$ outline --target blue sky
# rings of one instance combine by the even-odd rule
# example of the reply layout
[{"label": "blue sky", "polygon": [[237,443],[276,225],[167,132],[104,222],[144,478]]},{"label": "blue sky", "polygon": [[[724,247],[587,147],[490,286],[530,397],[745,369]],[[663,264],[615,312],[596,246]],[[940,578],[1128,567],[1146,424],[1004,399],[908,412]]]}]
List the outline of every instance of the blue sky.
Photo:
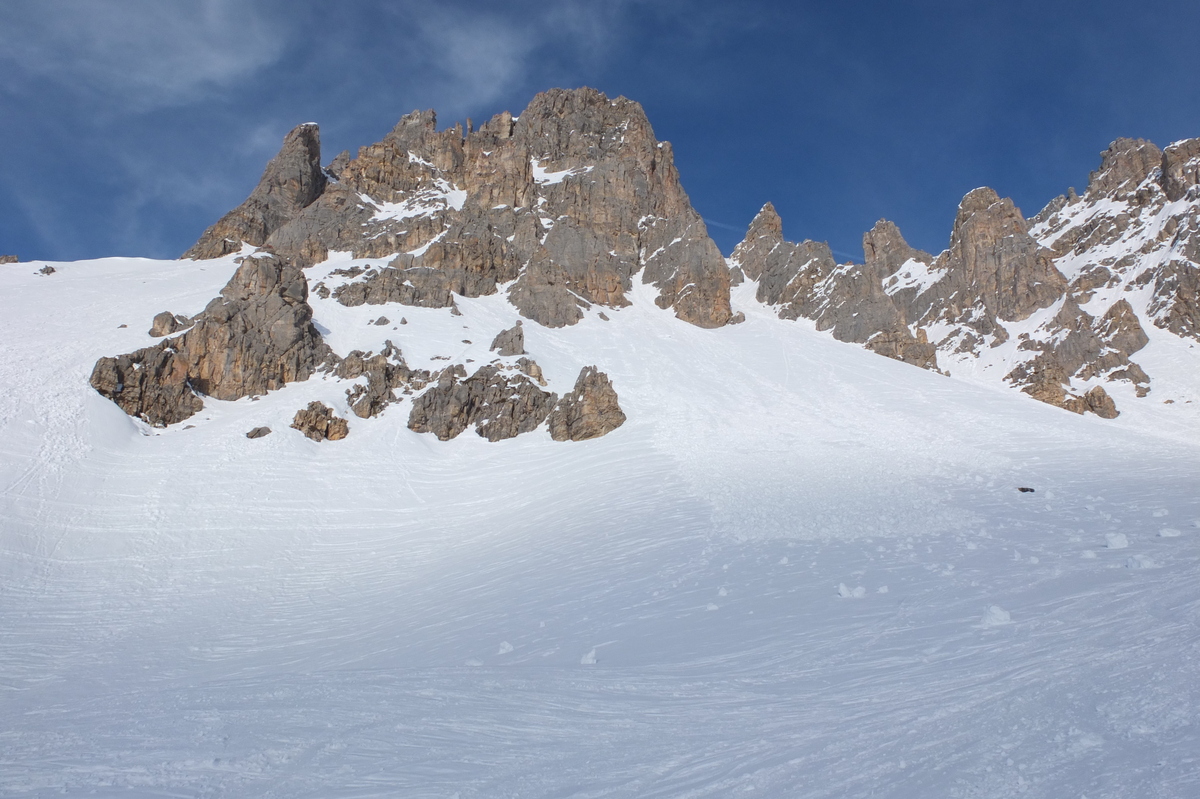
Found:
[{"label": "blue sky", "polygon": [[1147,137],[1160,145],[1200,134],[1200,4],[1190,1],[1092,2],[931,0],[927,2],[688,2],[665,0],[458,2],[251,0],[5,0],[0,6],[0,135],[6,164],[0,175],[0,251],[32,259],[71,259],[112,255],[177,256],[223,213],[246,197],[285,133],[300,121],[320,122],[326,159],[379,139],[406,111],[435,107],[441,125],[521,109],[538,90],[586,85],[642,102],[659,138],[672,141],[685,187],[724,251],[730,251],[764,201],[777,205],[789,238],[827,240],[840,257],[861,259],[861,234],[881,217],[895,221],[913,245],[936,252],[945,246],[958,200],[975,186],[990,185],[1031,214],[1070,185],[1082,189],[1102,150],[1117,136]]}]

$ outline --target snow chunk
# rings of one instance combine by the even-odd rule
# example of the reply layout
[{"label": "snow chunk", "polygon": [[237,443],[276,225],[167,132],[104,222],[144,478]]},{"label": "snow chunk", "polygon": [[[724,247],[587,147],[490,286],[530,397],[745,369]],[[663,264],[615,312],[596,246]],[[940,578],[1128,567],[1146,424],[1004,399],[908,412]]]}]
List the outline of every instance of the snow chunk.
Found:
[{"label": "snow chunk", "polygon": [[467,198],[467,192],[442,179],[437,179],[433,188],[419,190],[401,202],[396,203],[375,201],[365,195],[360,195],[361,199],[377,210],[371,221],[400,220],[428,216],[448,209],[461,210]]},{"label": "snow chunk", "polygon": [[891,276],[884,283],[884,290],[890,296],[900,291],[911,288],[916,288],[917,296],[923,293],[930,287],[935,284],[946,274],[946,270],[932,270],[929,265],[915,259],[909,259]]},{"label": "snow chunk", "polygon": [[580,665],[596,665],[597,659],[596,648],[593,647],[590,651],[583,656],[580,661]]},{"label": "snow chunk", "polygon": [[1105,535],[1107,548],[1112,549],[1122,549],[1127,548],[1129,544],[1127,536],[1122,533],[1110,533]]},{"label": "snow chunk", "polygon": [[992,627],[1006,625],[1012,623],[1010,612],[997,605],[990,605],[980,621],[983,627]]},{"label": "snow chunk", "polygon": [[852,589],[848,588],[844,582],[838,585],[838,595],[843,598],[863,598],[866,594],[866,589],[862,586],[858,586]]},{"label": "snow chunk", "polygon": [[554,172],[550,172],[541,166],[537,159],[531,159],[531,164],[535,183],[542,185],[550,185],[559,183],[568,177],[585,174],[593,170],[593,166],[580,167]]}]

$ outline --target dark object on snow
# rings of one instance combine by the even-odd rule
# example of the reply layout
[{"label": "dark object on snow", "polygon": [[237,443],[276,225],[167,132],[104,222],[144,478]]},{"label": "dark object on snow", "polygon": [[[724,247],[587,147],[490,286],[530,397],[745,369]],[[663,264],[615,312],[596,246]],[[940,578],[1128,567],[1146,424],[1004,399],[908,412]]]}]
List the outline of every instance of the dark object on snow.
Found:
[{"label": "dark object on snow", "polygon": [[1035,492],[1035,489],[1031,487],[1026,487],[1022,486],[1017,488],[1018,491],[1024,493],[1031,493]]},{"label": "dark object on snow", "polygon": [[48,265],[44,265],[39,271],[38,269],[38,274],[47,275],[53,274],[58,270]]},{"label": "dark object on snow", "polygon": [[271,428],[264,426],[253,428],[253,429],[246,433],[246,438],[253,439],[264,437],[272,432]]}]

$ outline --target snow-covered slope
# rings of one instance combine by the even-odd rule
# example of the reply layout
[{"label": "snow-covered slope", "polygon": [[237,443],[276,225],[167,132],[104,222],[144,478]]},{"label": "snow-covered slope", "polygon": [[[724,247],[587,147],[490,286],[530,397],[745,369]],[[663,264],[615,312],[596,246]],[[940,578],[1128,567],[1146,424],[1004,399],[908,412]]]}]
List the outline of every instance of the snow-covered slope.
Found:
[{"label": "snow-covered slope", "polygon": [[[408,400],[365,420],[347,414],[345,382],[319,376],[253,400],[213,401],[187,423],[156,430],[130,418],[86,383],[96,358],[149,345],[149,320],[162,309],[194,314],[230,280],[231,259],[161,262],[127,259],[2,267],[0,282],[0,795],[363,797],[1041,796],[1190,797],[1200,793],[1200,496],[1200,379],[1155,340],[1140,356],[1177,401],[1132,403],[1112,422],[1036,403],[1004,387],[951,379],[832,340],[808,321],[784,322],[754,300],[750,282],[733,291],[746,323],[705,331],[654,307],[655,290],[635,282],[629,308],[590,309],[579,324],[556,331],[528,324],[524,345],[562,394],[584,364],[599,364],[611,377],[629,421],[593,442],[552,442],[544,430],[493,444],[468,433],[446,443],[407,430]],[[488,359],[491,338],[516,320],[516,310],[501,297],[455,298],[461,317],[440,309],[387,307],[395,325],[372,325],[382,309],[311,297],[315,324],[338,354],[396,343],[414,368]],[[346,440],[316,443],[287,427],[295,411],[317,398],[351,420]],[[307,270],[312,283],[342,263],[335,258]],[[261,424],[275,432],[252,441],[243,434]]]}]

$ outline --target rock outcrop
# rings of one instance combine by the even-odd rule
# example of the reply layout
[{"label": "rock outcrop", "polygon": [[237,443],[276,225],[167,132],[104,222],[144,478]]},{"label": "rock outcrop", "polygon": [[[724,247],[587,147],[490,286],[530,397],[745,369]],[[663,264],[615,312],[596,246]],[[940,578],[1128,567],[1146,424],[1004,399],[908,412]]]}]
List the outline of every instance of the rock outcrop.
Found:
[{"label": "rock outcrop", "polygon": [[495,352],[502,357],[525,355],[524,344],[524,333],[520,320],[513,327],[499,333],[493,340],[490,346],[490,350]]},{"label": "rock outcrop", "polygon": [[564,396],[555,406],[548,417],[549,429],[552,438],[557,441],[580,441],[600,437],[620,427],[627,419],[619,405],[617,394],[606,374],[600,372],[593,366],[588,366],[580,372],[573,390]]},{"label": "rock outcrop", "polygon": [[0,255],[0,265],[8,264],[19,263],[20,260],[18,256],[14,255]]},{"label": "rock outcrop", "polygon": [[358,258],[392,258],[389,266],[331,290],[344,305],[396,303],[452,308],[454,296],[476,297],[494,293],[508,283],[507,296],[522,315],[552,328],[576,323],[589,305],[622,307],[636,277],[658,289],[657,305],[674,310],[679,318],[703,327],[720,327],[730,319],[728,268],[679,183],[670,144],[657,141],[640,105],[624,98],[611,99],[592,89],[554,90],[537,95],[518,118],[503,112],[475,130],[438,130],[432,110],[406,115],[382,141],[359,150],[356,158],[342,154],[323,172],[317,166],[319,143],[313,126],[294,130],[249,199],[210,229],[187,256],[212,257],[237,250],[243,242],[268,246],[304,265],[324,259],[330,250],[350,251]]},{"label": "rock outcrop", "polygon": [[318,442],[328,440],[334,441],[346,438],[348,434],[348,424],[346,420],[336,416],[330,407],[318,401],[313,401],[304,409],[297,411],[292,422],[291,427],[300,431],[307,437]]},{"label": "rock outcrop", "polygon": [[785,319],[809,318],[815,320],[819,330],[829,330],[837,340],[863,344],[880,354],[923,367],[936,368],[936,348],[930,344],[923,330],[912,331],[904,309],[892,296],[898,292],[904,300],[906,285],[885,285],[885,280],[905,267],[927,268],[934,257],[909,247],[894,224],[882,220],[862,238],[866,263],[837,265],[826,243],[807,241],[797,244],[783,240],[781,219],[770,202],[755,216],[746,237],[733,253],[734,268],[757,283],[757,300],[775,307],[779,316]]},{"label": "rock outcrop", "polygon": [[266,244],[271,235],[296,217],[323,193],[327,182],[326,176],[320,165],[320,142],[318,125],[311,123],[296,126],[285,138],[281,150],[270,162],[255,189],[246,200],[205,231],[198,242],[184,254],[185,258],[213,258],[240,251],[244,243],[258,247]]},{"label": "rock outcrop", "polygon": [[157,427],[178,423],[192,416],[203,408],[203,403],[189,385],[188,363],[173,349],[163,344],[115,357],[104,357],[98,360],[90,378],[90,385],[102,395],[110,399],[129,415],[137,417]]},{"label": "rock outcrop", "polygon": [[478,435],[494,442],[536,430],[546,419],[557,399],[556,395],[543,391],[524,373],[506,371],[497,365],[485,365],[468,377],[461,366],[443,371],[436,386],[414,399],[408,427],[418,433],[432,433],[444,441],[455,437],[474,424]]},{"label": "rock outcrop", "polygon": [[127,355],[100,358],[90,380],[94,388],[127,412],[155,426],[169,425],[190,417],[204,406],[199,394],[227,401],[262,394],[291,382],[305,380],[334,356],[312,324],[312,310],[307,301],[307,283],[302,272],[271,253],[246,257],[225,288],[194,320],[194,325],[182,335]]},{"label": "rock outcrop", "polygon": [[164,311],[156,315],[148,332],[151,337],[165,337],[191,326],[191,321],[188,317]]},{"label": "rock outcrop", "polygon": [[339,362],[334,372],[335,376],[354,381],[366,375],[366,385],[358,384],[346,391],[347,399],[352,411],[360,418],[368,418],[378,415],[389,405],[401,401],[395,391],[402,390],[406,395],[422,389],[433,379],[431,373],[425,370],[413,370],[407,366],[399,349],[390,340],[379,354],[365,353],[359,350],[353,351]]}]

